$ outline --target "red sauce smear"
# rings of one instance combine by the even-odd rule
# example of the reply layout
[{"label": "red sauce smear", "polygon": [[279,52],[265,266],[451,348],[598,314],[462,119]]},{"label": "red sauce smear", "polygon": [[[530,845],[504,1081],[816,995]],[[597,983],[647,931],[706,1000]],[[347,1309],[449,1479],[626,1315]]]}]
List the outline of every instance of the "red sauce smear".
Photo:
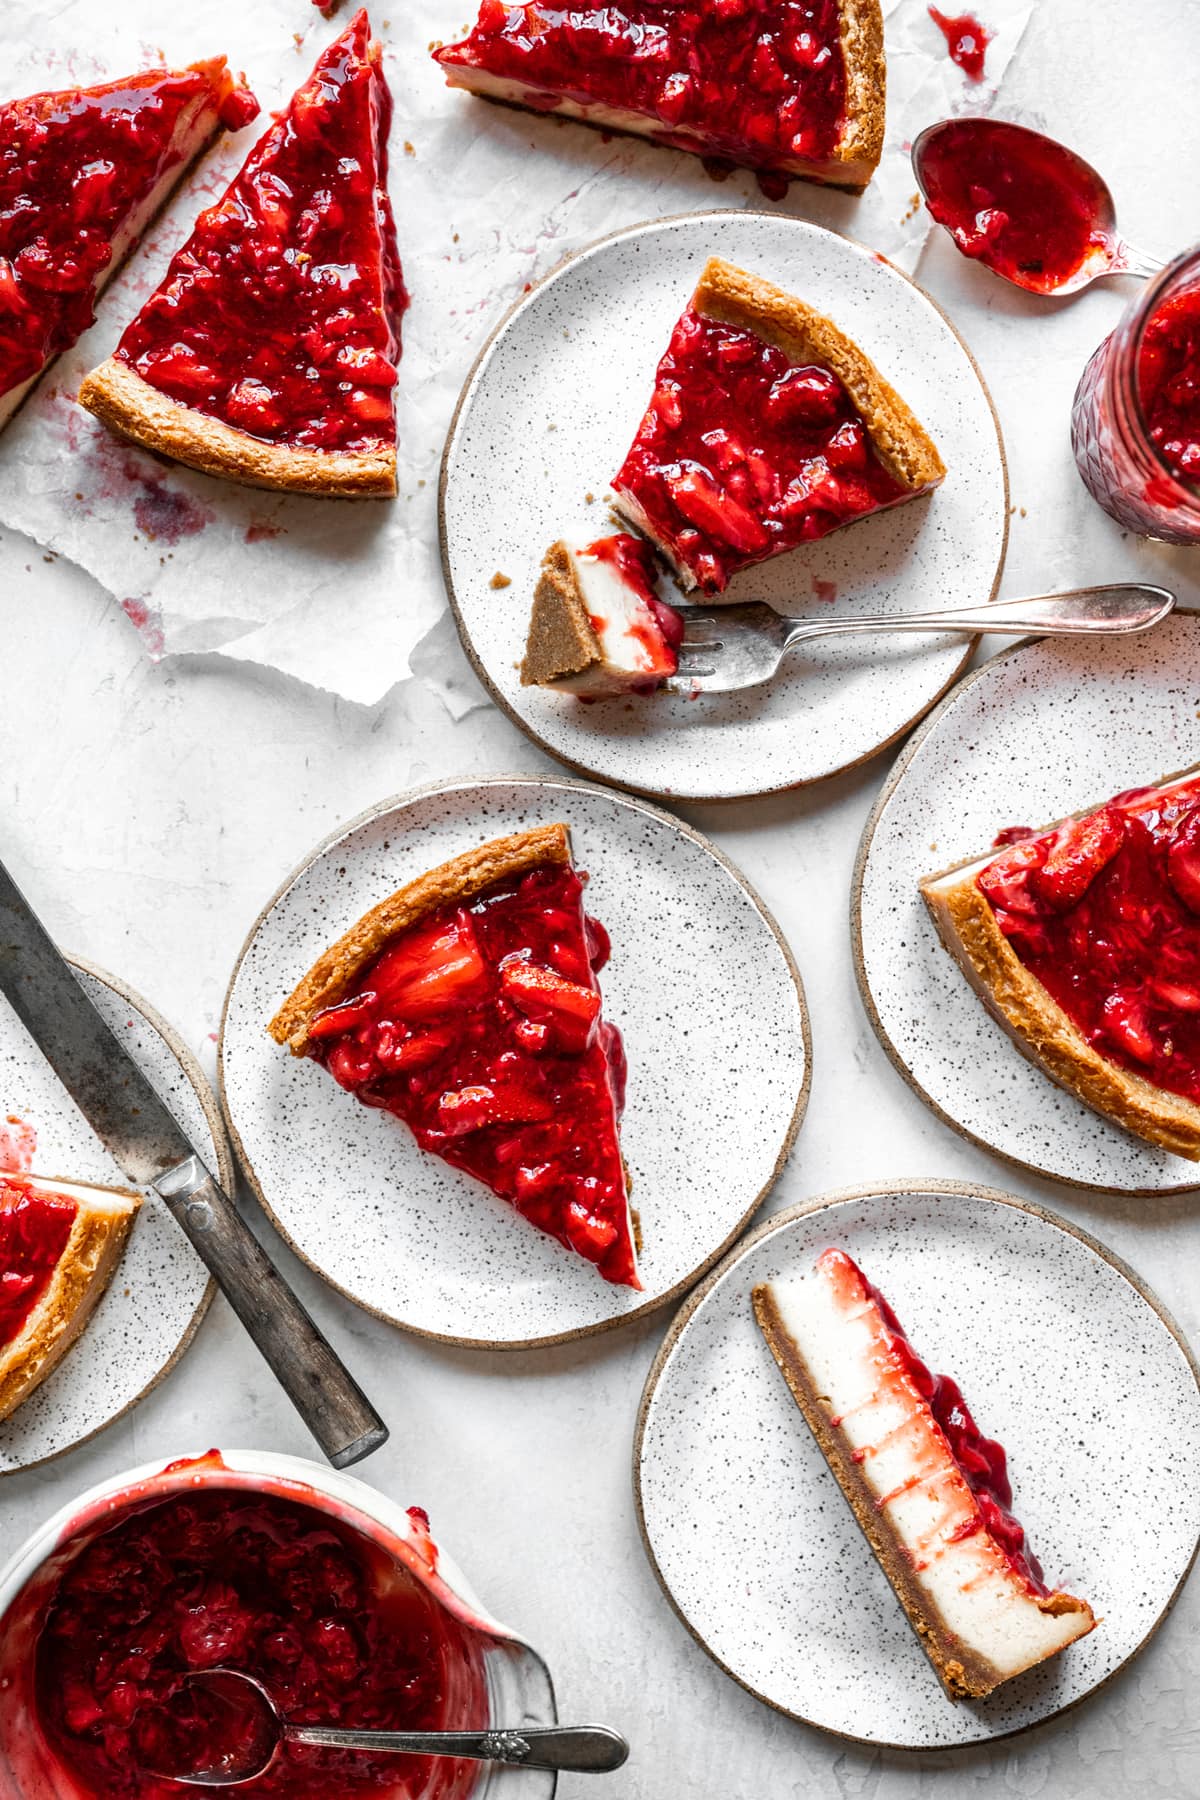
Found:
[{"label": "red sauce smear", "polygon": [[618,4],[572,6],[483,0],[477,23],[466,41],[434,51],[441,66],[481,69],[520,85],[519,102],[538,110],[552,110],[561,97],[585,108],[601,105],[654,120],[654,139],[676,148],[755,168],[786,171],[790,163],[822,160],[838,145],[844,117],[846,83],[838,0],[781,0],[767,7],[758,0],[699,0],[693,4],[655,0],[619,0]]},{"label": "red sauce smear", "polygon": [[1083,818],[1019,842],[989,863],[976,879],[1013,951],[1053,996],[1093,1047],[1109,1060],[1187,1099],[1200,1100],[1200,780],[1198,776],[1164,793],[1148,787],[1128,791]]},{"label": "red sauce smear", "polygon": [[45,1293],[70,1237],[79,1208],[68,1197],[40,1194],[16,1179],[0,1178],[0,1345],[7,1345],[17,1338]]},{"label": "red sauce smear", "polygon": [[922,1399],[926,1401],[973,1496],[985,1528],[998,1545],[1015,1571],[1041,1596],[1049,1593],[1040,1565],[1027,1546],[1023,1528],[1011,1511],[1012,1495],[1004,1447],[980,1432],[956,1382],[947,1376],[933,1374],[916,1353],[887,1299],[843,1250],[826,1250],[820,1262],[836,1264],[839,1280],[850,1276],[877,1308],[887,1332],[887,1346]]},{"label": "red sauce smear", "polygon": [[20,1173],[30,1170],[37,1148],[38,1136],[35,1128],[15,1114],[10,1114],[0,1125],[0,1172]]},{"label": "red sauce smear", "polygon": [[515,882],[497,883],[470,905],[447,909],[396,937],[365,972],[353,997],[317,1016],[310,1028],[311,1052],[362,1102],[391,1111],[408,1124],[420,1146],[484,1182],[534,1224],[594,1264],[607,1281],[639,1287],[616,1124],[624,1102],[625,1062],[619,1030],[602,1019],[597,973],[610,956],[608,934],[582,910],[583,876],[569,866],[534,870]]},{"label": "red sauce smear", "polygon": [[1144,329],[1138,356],[1137,377],[1139,400],[1151,439],[1174,473],[1189,484],[1200,485],[1200,286],[1187,288],[1165,299],[1151,316]]},{"label": "red sauce smear", "polygon": [[396,442],[393,401],[401,315],[406,303],[386,182],[390,95],[377,61],[372,58],[367,14],[359,12],[343,35],[323,52],[310,78],[257,144],[222,199],[201,214],[191,237],[173,259],[164,281],[123,335],[116,355],[168,396],[267,442],[332,451],[365,451]]},{"label": "red sauce smear", "polygon": [[781,350],[749,331],[712,320],[689,305],[677,324],[669,348],[658,366],[655,393],[613,487],[638,503],[655,535],[708,592],[722,591],[737,570],[826,534],[844,524],[910,495],[881,464],[861,417],[838,377],[822,366],[795,367]]},{"label": "red sauce smear", "polygon": [[1001,121],[968,119],[945,124],[929,141],[923,151],[921,171],[927,205],[934,219],[948,230],[960,251],[1033,292],[1052,292],[1077,273],[1090,255],[1104,255],[1112,250],[1111,236],[1095,222],[1107,203],[1101,183],[1064,147]]},{"label": "red sauce smear", "polygon": [[930,5],[927,12],[945,37],[950,58],[972,82],[980,82],[984,78],[986,50],[994,35],[970,14],[949,16]]},{"label": "red sauce smear", "polygon": [[[59,1581],[38,1641],[35,1678],[39,1719],[58,1757],[97,1800],[168,1800],[182,1790],[138,1767],[185,1744],[198,1756],[228,1743],[229,1721],[198,1708],[183,1684],[186,1674],[223,1666],[262,1681],[286,1720],[371,1729],[437,1729],[478,1723],[487,1715],[482,1669],[468,1633],[385,1552],[357,1530],[308,1505],[272,1494],[208,1487],[136,1507],[81,1551]],[[391,1800],[460,1800],[474,1785],[475,1773],[464,1764],[288,1746],[266,1772],[240,1792],[298,1800],[387,1794]],[[470,1716],[457,1715],[466,1670]],[[452,1693],[457,1716],[446,1717]]]},{"label": "red sauce smear", "polygon": [[222,58],[178,72],[153,70],[93,88],[40,94],[0,105],[0,395],[35,375],[46,361],[71,346],[93,321],[97,287],[112,259],[112,240],[181,157],[173,138],[184,117],[207,110],[235,129],[257,115],[257,102],[245,89],[235,89]]}]

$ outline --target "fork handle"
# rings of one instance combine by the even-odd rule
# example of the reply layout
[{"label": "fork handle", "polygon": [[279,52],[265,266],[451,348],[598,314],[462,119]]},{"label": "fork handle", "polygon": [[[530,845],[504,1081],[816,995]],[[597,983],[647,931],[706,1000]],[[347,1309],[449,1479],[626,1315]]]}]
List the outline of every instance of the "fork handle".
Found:
[{"label": "fork handle", "polygon": [[969,608],[834,620],[786,619],[785,648],[818,637],[864,633],[954,631],[971,633],[1031,631],[1043,635],[1082,635],[1136,632],[1154,625],[1172,609],[1176,597],[1167,590],[1144,583],[1084,588],[1046,596],[1002,601]]}]

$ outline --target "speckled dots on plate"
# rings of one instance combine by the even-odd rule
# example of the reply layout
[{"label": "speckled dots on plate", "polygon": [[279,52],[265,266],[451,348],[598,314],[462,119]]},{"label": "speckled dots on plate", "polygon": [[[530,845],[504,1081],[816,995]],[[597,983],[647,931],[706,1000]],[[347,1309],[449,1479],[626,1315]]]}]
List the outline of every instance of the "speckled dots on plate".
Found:
[{"label": "speckled dots on plate", "polygon": [[[1036,1725],[1089,1694],[1141,1648],[1165,1614],[1192,1564],[1200,1531],[1200,1393],[1195,1365],[1171,1321],[1125,1266],[1067,1222],[1006,1195],[949,1183],[914,1183],[827,1197],[772,1219],[735,1250],[682,1310],[646,1382],[634,1461],[644,1538],[659,1579],[689,1629],[730,1674],[771,1705],[830,1731],[874,1743],[931,1750],[997,1738]],[[1090,1635],[976,1703],[949,1701],[768,1351],[751,1312],[751,1292],[763,1280],[801,1272],[834,1243],[846,1249],[890,1300],[924,1362],[957,1379],[981,1429],[1007,1449],[1016,1510],[1051,1583],[1089,1599],[1102,1623]]]},{"label": "speckled dots on plate", "polygon": [[1016,647],[993,658],[951,694],[900,757],[869,819],[860,848],[852,908],[857,973],[866,1008],[889,1056],[919,1094],[957,1131],[1023,1167],[1072,1184],[1128,1193],[1168,1192],[1200,1185],[1198,1165],[1143,1142],[1093,1112],[1026,1060],[986,1011],[939,940],[917,888],[918,879],[985,851],[1001,828],[1021,824],[1039,827],[1200,760],[1200,615],[1181,610],[1142,637],[1081,642],[1049,639]]},{"label": "speckled dots on plate", "polygon": [[[998,582],[1007,534],[1007,486],[1003,452],[990,400],[969,353],[936,305],[882,258],[828,230],[778,213],[708,212],[632,228],[579,253],[537,287],[497,330],[468,379],[443,460],[441,523],[446,582],[467,653],[497,701],[529,735],[564,763],[609,782],[658,796],[735,798],[818,780],[876,753],[925,712],[965,665],[970,645],[947,636],[830,640],[793,655],[772,683],[740,694],[688,697],[649,696],[591,704],[519,683],[534,584],[544,551],[560,535],[594,538],[613,528],[604,497],[652,394],[654,371],[707,256],[715,253],[770,279],[826,312],[861,345],[931,431],[949,470],[935,495],[881,514],[735,577],[726,599],[767,599],[785,612],[821,616],[985,603]],[[510,586],[491,587],[496,572],[509,576]],[[819,598],[836,589],[835,608]],[[665,579],[664,597],[679,598]]]},{"label": "speckled dots on plate", "polygon": [[[207,1271],[160,1199],[149,1192],[135,1219],[121,1261],[85,1332],[60,1365],[0,1428],[0,1473],[26,1468],[74,1447],[123,1414],[166,1374],[188,1345],[213,1291]],[[0,1079],[6,1111],[17,1115],[37,1131],[37,1149],[31,1165],[36,1174],[121,1186],[129,1185],[7,1003],[0,998]],[[188,1048],[144,1001],[103,972],[76,963],[90,997],[169,1106],[200,1153],[227,1187],[234,1181],[234,1167],[214,1098]]]},{"label": "speckled dots on plate", "polygon": [[[226,1113],[251,1179],[272,1217],[300,1255],[350,1298],[398,1324],[429,1335],[492,1345],[543,1342],[605,1329],[684,1291],[740,1231],[779,1172],[800,1121],[808,1088],[808,1029],[801,982],[776,926],[733,868],[699,834],[643,803],[568,781],[501,776],[486,781],[445,784],[385,803],[328,838],[287,882],[252,930],[230,984],[220,1050]],[[644,1235],[641,1293],[609,1285],[587,1264],[535,1229],[472,1178],[421,1152],[401,1121],[355,1103],[315,1061],[293,1059],[267,1036],[267,1021],[319,953],[375,902],[432,866],[494,837],[560,819],[570,825],[576,862],[590,875],[586,904],[612,935],[613,955],[601,976],[606,1014],[623,1031],[630,1081],[621,1137]],[[755,1029],[744,1031],[747,982],[754,982]]]}]

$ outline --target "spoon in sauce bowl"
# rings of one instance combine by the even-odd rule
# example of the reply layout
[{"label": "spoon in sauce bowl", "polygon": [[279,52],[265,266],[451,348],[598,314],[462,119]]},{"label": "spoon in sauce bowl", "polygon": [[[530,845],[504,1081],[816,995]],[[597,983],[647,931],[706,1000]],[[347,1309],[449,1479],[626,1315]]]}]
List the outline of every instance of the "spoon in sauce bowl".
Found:
[{"label": "spoon in sauce bowl", "polygon": [[1074,294],[1096,280],[1116,275],[1152,276],[1164,266],[1162,261],[1130,246],[1117,232],[1114,200],[1106,183],[1084,158],[1047,136],[1011,122],[983,117],[948,118],[923,130],[912,147],[914,174],[930,213],[949,233],[960,251],[1027,292],[1056,297]]},{"label": "spoon in sauce bowl", "polygon": [[146,1709],[135,1722],[138,1763],[149,1774],[187,1786],[234,1787],[245,1785],[265,1773],[284,1744],[511,1764],[530,1769],[599,1773],[614,1771],[626,1762],[630,1747],[619,1734],[601,1726],[492,1728],[470,1731],[373,1731],[288,1724],[280,1715],[267,1689],[257,1680],[232,1669],[218,1668],[187,1675],[169,1703]]}]

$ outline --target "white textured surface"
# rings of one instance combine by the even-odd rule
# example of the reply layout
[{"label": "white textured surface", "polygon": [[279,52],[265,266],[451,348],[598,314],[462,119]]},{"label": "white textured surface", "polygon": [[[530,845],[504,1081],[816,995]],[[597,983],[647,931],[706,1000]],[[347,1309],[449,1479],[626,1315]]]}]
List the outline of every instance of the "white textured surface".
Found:
[{"label": "white textured surface", "polygon": [[[1193,1582],[1147,1652],[1092,1702],[1021,1739],[927,1756],[850,1745],[770,1712],[724,1677],[675,1620],[642,1557],[630,1497],[629,1450],[637,1401],[663,1322],[555,1350],[497,1356],[425,1345],[367,1317],[283,1254],[282,1261],[393,1422],[393,1441],[359,1472],[406,1502],[422,1501],[486,1603],[549,1655],[564,1715],[609,1717],[635,1740],[632,1763],[612,1781],[563,1780],[561,1800],[968,1800],[1188,1800],[1200,1790],[1200,1583]],[[262,903],[323,832],[406,784],[517,768],[553,772],[553,765],[491,710],[452,727],[434,698],[415,686],[368,713],[274,676],[207,657],[151,668],[122,616],[94,583],[9,534],[0,545],[0,616],[8,681],[0,733],[0,845],[62,941],[122,973],[204,1047],[239,946]],[[1195,1342],[1200,1335],[1200,1224],[1194,1199],[1147,1201],[1087,1195],[1018,1174],[941,1126],[893,1071],[860,1010],[849,955],[845,904],[856,843],[887,765],[883,759],[817,790],[736,807],[689,809],[757,884],[795,946],[813,1015],[816,1080],[797,1154],[771,1200],[779,1208],[836,1186],[910,1176],[955,1177],[1009,1187],[1065,1212],[1119,1249],[1161,1294]],[[1001,286],[937,241],[919,273],[977,354],[1002,416],[1016,506],[1004,593],[1142,574],[1200,602],[1197,557],[1127,541],[1090,502],[1071,465],[1066,414],[1084,359],[1119,316],[1130,283],[1094,289],[1069,305],[1047,305]],[[1109,172],[1128,235],[1164,253],[1197,232],[1190,191],[1200,140],[1192,70],[1200,53],[1200,11],[1186,0],[1041,0],[1009,78],[1005,110],[1068,138]],[[92,1479],[182,1447],[222,1440],[310,1454],[303,1430],[218,1299],[179,1370],[126,1420],[57,1464],[1,1483],[0,1554]],[[552,146],[585,184],[618,149],[587,133],[502,113],[480,108],[472,144],[446,176],[469,182],[500,152],[514,180]],[[855,202],[793,189],[793,210],[855,231]],[[673,168],[691,206],[711,205],[713,191],[701,171]],[[504,245],[504,269],[516,291],[530,268]],[[653,208],[614,201],[614,224],[633,224]],[[481,263],[496,247],[476,240],[460,249]],[[733,182],[718,193],[733,204],[749,192]],[[297,30],[313,9],[295,0]]]}]

